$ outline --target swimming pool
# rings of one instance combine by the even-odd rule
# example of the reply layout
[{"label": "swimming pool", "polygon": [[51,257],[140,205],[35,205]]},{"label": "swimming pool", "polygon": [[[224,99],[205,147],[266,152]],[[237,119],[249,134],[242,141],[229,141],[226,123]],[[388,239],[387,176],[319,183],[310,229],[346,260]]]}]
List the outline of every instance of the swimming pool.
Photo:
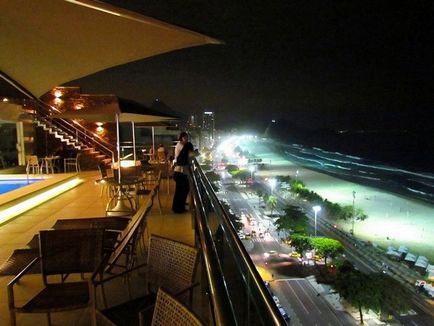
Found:
[{"label": "swimming pool", "polygon": [[44,179],[2,179],[4,180],[0,180],[0,194],[3,194],[34,183],[42,180]]}]

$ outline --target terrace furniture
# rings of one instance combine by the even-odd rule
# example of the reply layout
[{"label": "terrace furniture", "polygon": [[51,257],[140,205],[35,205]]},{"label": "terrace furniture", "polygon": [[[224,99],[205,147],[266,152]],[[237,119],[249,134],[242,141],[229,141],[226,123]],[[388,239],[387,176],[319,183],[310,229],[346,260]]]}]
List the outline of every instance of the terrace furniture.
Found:
[{"label": "terrace furniture", "polygon": [[149,193],[154,192],[156,195],[158,201],[158,205],[160,214],[162,214],[161,202],[160,197],[160,187],[162,175],[161,171],[158,171],[155,175],[155,171],[149,171],[152,173],[148,173],[142,178],[142,182],[140,182],[136,191],[136,201],[137,201],[141,198],[139,197],[145,195],[149,195]]},{"label": "terrace furniture", "polygon": [[109,177],[107,171],[107,167],[102,161],[99,165],[98,163],[98,168],[101,177],[96,181],[102,185],[101,189],[101,193],[100,196],[102,197],[104,193],[107,193],[107,197],[110,197],[111,193],[111,189],[110,184],[113,184],[115,181],[114,177]]},{"label": "terrace furniture", "polygon": [[[112,250],[118,238],[120,232],[126,229],[127,224],[132,220],[131,216],[127,216],[123,217],[102,217],[80,218],[58,219],[51,229],[62,230],[83,229],[96,228],[105,229],[106,231],[104,246]],[[33,260],[39,256],[39,234],[35,234],[27,244],[29,248],[23,249],[16,249],[7,260],[7,261],[0,266],[0,275],[16,275]],[[35,264],[27,273],[30,274],[40,273],[40,268],[39,264]]]},{"label": "terrace furniture", "polygon": [[[119,234],[117,242],[113,248],[106,267],[104,271],[111,272],[116,268],[128,269],[133,268],[136,262],[136,253],[137,245],[141,244],[144,252],[145,250],[145,244],[144,240],[145,232],[147,229],[146,219],[147,215],[152,208],[155,195],[155,192],[151,192],[135,214],[133,216],[126,229],[125,229]],[[125,257],[123,261],[121,261],[121,257]]]},{"label": "terrace furniture", "polygon": [[[198,249],[182,243],[173,240],[160,237],[152,234],[149,241],[147,261],[146,264],[136,266],[119,274],[107,277],[95,282],[96,286],[101,285],[102,287],[107,283],[119,277],[123,277],[140,268],[145,268],[146,287],[144,296],[99,311],[95,305],[95,315],[101,319],[105,319],[116,325],[138,325],[139,320],[149,319],[146,313],[150,311],[149,307],[155,303],[156,293],[160,287],[164,287],[179,298],[188,299],[191,304],[192,298],[192,290],[194,286],[194,277],[197,264],[198,253]],[[143,324],[150,324],[148,321]],[[103,306],[107,307],[106,302]]]},{"label": "terrace furniture", "polygon": [[204,325],[194,313],[183,304],[172,296],[167,291],[160,288],[157,293],[157,296],[151,324],[153,326],[164,326],[168,325],[175,326],[200,326]]},{"label": "terrace furniture", "polygon": [[[77,230],[45,230],[39,232],[39,256],[23,269],[7,286],[11,326],[16,324],[16,313],[47,313],[48,324],[51,325],[51,313],[70,310],[81,309],[94,305],[93,287],[89,280],[69,282],[65,279],[72,273],[93,273],[104,260],[103,249],[104,229],[91,229]],[[43,285],[42,290],[21,307],[15,306],[14,287],[32,266],[40,261]],[[54,278],[55,274],[59,277]]]},{"label": "terrace furniture", "polygon": [[168,161],[161,162],[159,161],[150,161],[149,163],[151,164],[152,168],[156,171],[161,171],[162,175],[162,178],[166,178],[167,180],[167,193],[169,194],[170,192],[169,181],[171,174],[170,162]]},{"label": "terrace furniture", "polygon": [[53,156],[49,157],[45,157],[41,159],[41,164],[40,169],[42,174],[45,168],[45,174],[54,173],[54,161],[60,158],[59,156]]},{"label": "terrace furniture", "polygon": [[77,153],[75,158],[64,158],[64,172],[66,173],[71,169],[78,173],[81,171],[79,159],[80,159],[81,153]]},{"label": "terrace furniture", "polygon": [[120,183],[116,179],[106,182],[110,188],[110,192],[112,195],[106,206],[106,216],[121,216],[130,215],[134,214],[137,208],[137,202],[134,197],[135,193],[132,191],[144,181],[140,178],[123,178]]},{"label": "terrace furniture", "polygon": [[39,174],[40,172],[40,167],[39,160],[37,155],[30,155],[25,158],[27,159],[26,172],[28,174],[30,174],[30,169],[32,172],[32,174]]},{"label": "terrace furniture", "polygon": [[131,217],[92,217],[88,218],[78,218],[58,219],[52,228],[55,229],[78,229],[99,228],[108,230],[112,230],[121,231],[125,229],[127,225],[131,220]]},{"label": "terrace furniture", "polygon": [[[6,261],[0,267],[0,275],[16,275],[22,271],[26,266],[36,258],[39,257],[39,249],[16,249]],[[29,274],[36,274],[40,273],[40,266],[37,264],[32,266],[27,272]]]}]

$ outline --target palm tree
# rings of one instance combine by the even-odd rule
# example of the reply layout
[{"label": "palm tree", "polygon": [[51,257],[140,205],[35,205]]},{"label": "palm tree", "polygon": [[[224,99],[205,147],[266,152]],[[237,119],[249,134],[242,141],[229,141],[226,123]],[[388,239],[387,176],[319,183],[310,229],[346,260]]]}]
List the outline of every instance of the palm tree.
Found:
[{"label": "palm tree", "polygon": [[271,212],[270,216],[272,217],[273,215],[273,210],[276,208],[277,204],[277,198],[275,196],[271,195],[269,196],[268,197],[267,202],[267,206],[270,208]]}]

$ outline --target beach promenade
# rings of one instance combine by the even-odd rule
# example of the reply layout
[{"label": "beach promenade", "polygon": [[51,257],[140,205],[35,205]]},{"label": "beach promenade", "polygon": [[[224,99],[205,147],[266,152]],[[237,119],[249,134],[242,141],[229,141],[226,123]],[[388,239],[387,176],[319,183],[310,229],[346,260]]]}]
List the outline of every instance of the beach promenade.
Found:
[{"label": "beach promenade", "polygon": [[[264,168],[255,172],[255,177],[263,179],[269,179],[276,176],[286,176],[303,181],[309,189],[332,202],[347,205],[353,205],[353,190],[356,194],[354,204],[356,208],[361,208],[369,217],[364,221],[357,221],[354,226],[355,236],[351,236],[349,231],[353,227],[351,222],[328,220],[323,211],[318,213],[318,218],[325,227],[319,225],[318,230],[329,236],[333,236],[328,230],[332,229],[339,234],[338,238],[344,243],[348,254],[369,257],[368,261],[375,272],[383,270],[407,286],[412,292],[416,291],[414,287],[415,281],[424,277],[418,272],[403,262],[394,261],[386,257],[385,253],[388,246],[406,245],[416,256],[423,255],[429,258],[430,264],[434,264],[434,226],[428,222],[434,214],[434,206],[424,202],[405,197],[379,189],[358,184],[304,168],[287,160],[281,155],[272,151],[272,147],[259,142],[253,142],[243,143],[241,148],[257,155],[265,164]],[[423,318],[432,321],[434,308],[434,301],[422,297],[414,300],[414,304],[428,315]],[[285,191],[281,189],[276,189],[279,197],[285,196]],[[369,241],[374,245],[365,245]],[[338,230],[334,229],[333,223]],[[306,205],[302,205],[307,209]]]},{"label": "beach promenade", "polygon": [[[430,222],[434,215],[434,206],[421,201],[405,197],[379,189],[362,185],[336,178],[326,174],[306,169],[287,160],[281,155],[272,151],[272,147],[262,142],[252,140],[242,142],[241,147],[263,159],[267,169],[258,171],[254,174],[260,177],[269,177],[281,175],[288,175],[294,179],[297,178],[305,183],[307,188],[317,193],[323,198],[336,203],[347,205],[353,205],[353,190],[355,193],[354,206],[362,209],[368,216],[368,220],[355,222],[355,235],[359,238],[385,248],[392,246],[396,247],[403,245],[407,246],[412,254],[425,256],[434,264],[434,223]],[[351,228],[351,222],[337,221],[337,226],[341,229],[348,232]]]}]

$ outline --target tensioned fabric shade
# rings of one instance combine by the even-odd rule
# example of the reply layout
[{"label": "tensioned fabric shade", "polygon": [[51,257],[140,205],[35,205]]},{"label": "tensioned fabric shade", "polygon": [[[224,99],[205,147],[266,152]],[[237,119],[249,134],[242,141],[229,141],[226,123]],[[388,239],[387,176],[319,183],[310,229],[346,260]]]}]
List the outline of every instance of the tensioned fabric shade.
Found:
[{"label": "tensioned fabric shade", "polygon": [[220,44],[218,40],[110,5],[91,0],[0,0],[0,71],[22,86],[34,96],[39,97],[54,87],[75,79],[115,66],[180,49],[207,44]]},{"label": "tensioned fabric shade", "polygon": [[[143,105],[142,108],[141,113],[130,112],[126,112],[118,102],[114,102],[104,105],[92,107],[86,107],[80,110],[68,111],[61,113],[51,115],[52,118],[75,119],[82,119],[88,122],[117,122],[115,121],[124,122],[147,123],[160,123],[160,122],[177,120],[177,117],[161,114],[154,112],[146,112],[147,108]],[[116,118],[118,115],[118,121]]]}]

